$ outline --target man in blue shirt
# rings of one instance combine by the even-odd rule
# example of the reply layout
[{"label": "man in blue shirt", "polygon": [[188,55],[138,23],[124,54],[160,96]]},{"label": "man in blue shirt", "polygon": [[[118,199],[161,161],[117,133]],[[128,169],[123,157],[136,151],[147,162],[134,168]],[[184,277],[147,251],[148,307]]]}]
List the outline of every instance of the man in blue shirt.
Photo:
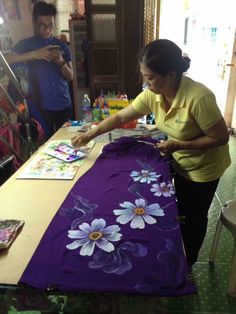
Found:
[{"label": "man in blue shirt", "polygon": [[73,78],[73,73],[70,50],[67,44],[53,36],[53,32],[57,11],[55,6],[42,1],[35,3],[33,10],[33,20],[35,35],[29,38],[23,39],[16,44],[11,53],[6,56],[7,61],[11,64],[27,63],[29,79],[29,88],[27,100],[31,116],[41,121],[45,129],[48,138],[65,122],[71,117],[72,110],[71,105],[71,101],[68,84]]}]

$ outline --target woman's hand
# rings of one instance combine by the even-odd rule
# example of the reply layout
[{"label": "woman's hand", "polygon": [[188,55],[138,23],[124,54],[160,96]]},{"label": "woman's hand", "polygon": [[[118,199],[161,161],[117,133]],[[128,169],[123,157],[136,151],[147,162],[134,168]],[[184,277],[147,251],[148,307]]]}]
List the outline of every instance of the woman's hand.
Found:
[{"label": "woman's hand", "polygon": [[227,127],[223,118],[221,118],[217,123],[210,128],[204,131],[203,135],[197,138],[189,140],[181,141],[168,140],[159,144],[155,145],[160,151],[162,156],[163,155],[169,155],[178,150],[196,150],[209,149],[213,147],[216,147],[227,144],[229,137]]},{"label": "woman's hand", "polygon": [[85,132],[87,133],[80,134],[75,136],[71,138],[71,143],[73,147],[81,147],[87,144],[90,140],[90,138],[88,134],[90,132]]},{"label": "woman's hand", "polygon": [[179,147],[179,143],[178,141],[170,140],[165,140],[167,141],[162,141],[162,142],[156,145],[156,148],[161,152],[159,153],[163,156],[170,155],[174,152],[180,149]]}]

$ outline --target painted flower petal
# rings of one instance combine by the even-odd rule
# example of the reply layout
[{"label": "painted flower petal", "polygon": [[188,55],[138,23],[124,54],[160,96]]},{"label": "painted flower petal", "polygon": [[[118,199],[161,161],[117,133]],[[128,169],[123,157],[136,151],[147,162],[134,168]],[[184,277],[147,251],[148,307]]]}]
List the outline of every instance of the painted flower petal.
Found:
[{"label": "painted flower petal", "polygon": [[79,226],[80,229],[88,234],[90,234],[92,231],[91,226],[87,223],[85,222],[80,225]]},{"label": "painted flower petal", "polygon": [[142,217],[146,223],[150,224],[154,224],[158,221],[156,219],[149,215],[142,215]]},{"label": "painted flower petal", "polygon": [[135,176],[139,175],[139,172],[135,171],[132,171],[130,174],[132,177]]},{"label": "painted flower petal", "polygon": [[160,209],[160,205],[158,203],[154,203],[152,204],[151,204],[147,206],[146,205],[146,210],[151,212],[151,211],[155,210]]},{"label": "painted flower petal", "polygon": [[142,198],[138,198],[140,199],[136,199],[135,202],[136,207],[141,207],[142,208],[146,207],[146,201]]},{"label": "painted flower petal", "polygon": [[148,177],[148,179],[150,182],[151,184],[151,181],[157,181],[157,177],[155,176],[151,177]]},{"label": "painted flower petal", "polygon": [[133,208],[123,209],[122,210],[118,209],[113,210],[113,213],[116,215],[121,215],[133,213],[133,212],[136,207],[134,205]]},{"label": "painted flower petal", "polygon": [[74,241],[71,243],[67,245],[66,244],[66,248],[70,249],[71,250],[77,249],[78,247],[82,246],[89,241],[87,240],[89,239],[81,239],[83,240],[78,240]]},{"label": "painted flower petal", "polygon": [[165,214],[163,210],[164,209],[158,209],[154,211],[148,212],[147,210],[146,213],[147,214],[154,216],[164,216]]},{"label": "painted flower petal", "polygon": [[142,218],[142,217],[136,215],[133,220],[132,220],[130,225],[132,229],[143,229],[145,228],[145,224],[143,219]]},{"label": "painted flower petal", "polygon": [[114,233],[120,231],[120,227],[117,225],[113,225],[109,226],[103,229],[103,234],[106,235],[104,234]]},{"label": "painted flower petal", "polygon": [[114,245],[103,238],[99,239],[97,242],[96,240],[96,245],[101,249],[107,252],[110,252],[114,250]]},{"label": "painted flower petal", "polygon": [[137,177],[133,177],[133,178],[134,181],[138,181],[142,178],[139,176]]},{"label": "painted flower petal", "polygon": [[141,178],[140,182],[143,183],[147,182],[147,178]]},{"label": "painted flower petal", "polygon": [[115,241],[115,242],[120,240],[122,236],[122,234],[120,233],[109,233],[111,234],[107,234],[103,236],[103,239],[105,239],[109,241]]},{"label": "painted flower petal", "polygon": [[171,197],[171,192],[169,191],[165,191],[164,193],[163,191],[163,196],[166,197]]},{"label": "painted flower petal", "polygon": [[102,231],[106,225],[106,221],[104,219],[100,218],[101,219],[94,219],[91,224],[92,232],[95,231]]},{"label": "painted flower petal", "polygon": [[151,172],[153,171],[149,172],[149,175],[152,176],[160,177],[160,174],[158,174],[155,172]]},{"label": "painted flower petal", "polygon": [[74,238],[84,238],[88,236],[88,233],[80,230],[69,230],[68,233],[68,237],[73,239]]},{"label": "painted flower petal", "polygon": [[153,184],[152,187],[152,189],[156,189],[160,187],[159,186],[158,184]]},{"label": "painted flower petal", "polygon": [[90,256],[92,255],[94,250],[95,244],[96,241],[88,241],[88,242],[84,244],[80,250],[80,255],[85,256]]},{"label": "painted flower petal", "polygon": [[121,224],[125,224],[127,223],[135,217],[135,213],[130,214],[120,215],[116,220],[117,222]]},{"label": "painted flower petal", "polygon": [[130,203],[132,202],[125,201],[125,202],[119,204],[119,206],[123,207],[121,208],[133,209],[135,207],[134,204]]}]

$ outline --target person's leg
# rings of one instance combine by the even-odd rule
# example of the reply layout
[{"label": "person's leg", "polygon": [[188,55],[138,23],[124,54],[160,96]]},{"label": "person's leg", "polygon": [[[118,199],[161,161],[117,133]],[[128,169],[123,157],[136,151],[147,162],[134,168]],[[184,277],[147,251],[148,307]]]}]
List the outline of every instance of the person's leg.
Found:
[{"label": "person's leg", "polygon": [[71,106],[70,106],[66,108],[66,109],[58,111],[55,111],[54,118],[54,131],[58,130],[62,125],[70,119],[71,119],[72,115],[72,110]]},{"label": "person's leg", "polygon": [[49,110],[42,110],[42,114],[45,120],[47,125],[46,138],[47,139],[49,139],[54,133],[54,112]]},{"label": "person's leg", "polygon": [[71,114],[72,110],[70,106],[66,108],[66,109],[58,111],[46,110],[43,111],[43,114],[47,123],[49,127],[49,133],[50,137],[69,119],[71,119]]},{"label": "person's leg", "polygon": [[203,242],[206,233],[208,220],[208,212],[218,184],[219,180],[211,181],[213,182],[202,183],[194,182],[186,179],[178,175],[175,175],[175,187],[176,193],[179,212],[179,216],[186,216],[181,227],[183,238],[186,254],[187,259],[189,266],[193,265],[197,260],[198,254]]}]

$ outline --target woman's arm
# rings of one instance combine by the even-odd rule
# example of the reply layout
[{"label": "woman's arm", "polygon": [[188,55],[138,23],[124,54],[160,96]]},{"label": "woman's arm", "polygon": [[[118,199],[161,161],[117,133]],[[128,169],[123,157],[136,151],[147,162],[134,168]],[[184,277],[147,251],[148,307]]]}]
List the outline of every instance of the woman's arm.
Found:
[{"label": "woman's arm", "polygon": [[227,127],[223,118],[221,118],[217,123],[210,128],[205,131],[204,130],[204,135],[195,139],[184,141],[180,141],[168,140],[157,145],[157,147],[161,152],[163,154],[168,155],[178,150],[182,150],[207,149],[223,145],[227,143],[229,139],[228,131]]},{"label": "woman's arm", "polygon": [[86,145],[89,141],[98,136],[119,127],[121,124],[129,122],[135,119],[137,119],[144,116],[133,109],[132,104],[127,107],[118,112],[118,113],[107,118],[98,124],[97,126],[83,134],[76,136],[71,139],[73,147],[74,146],[81,146]]}]

